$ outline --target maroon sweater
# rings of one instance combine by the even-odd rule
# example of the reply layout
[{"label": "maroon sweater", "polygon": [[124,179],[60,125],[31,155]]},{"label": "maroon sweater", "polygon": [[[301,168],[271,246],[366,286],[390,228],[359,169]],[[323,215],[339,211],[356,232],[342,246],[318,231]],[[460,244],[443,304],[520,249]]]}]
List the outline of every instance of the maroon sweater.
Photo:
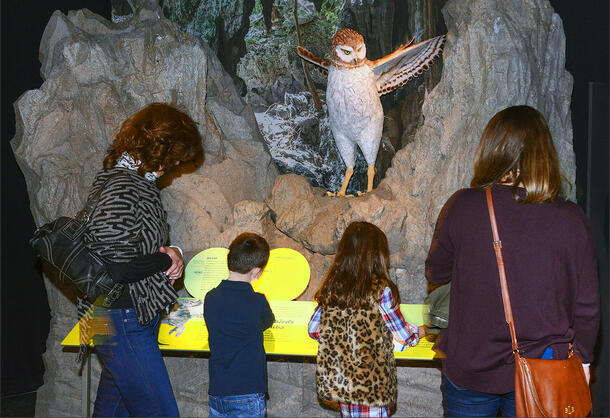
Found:
[{"label": "maroon sweater", "polygon": [[[521,204],[514,200],[511,187],[496,185],[493,189],[493,199],[502,248],[518,343],[523,357],[540,358],[546,347],[551,346],[557,358],[566,358],[568,342],[573,341],[576,352],[585,363],[591,362],[599,324],[599,304],[597,270],[591,230],[586,216],[575,203],[560,200],[550,203]],[[426,263],[426,278],[433,283],[451,283],[449,327],[441,332],[436,347],[447,356],[443,361],[443,372],[457,385],[467,389],[498,394],[514,391],[514,366],[509,329],[505,321],[497,264],[492,245],[492,235],[484,189],[461,189],[449,199],[440,213]]]}]

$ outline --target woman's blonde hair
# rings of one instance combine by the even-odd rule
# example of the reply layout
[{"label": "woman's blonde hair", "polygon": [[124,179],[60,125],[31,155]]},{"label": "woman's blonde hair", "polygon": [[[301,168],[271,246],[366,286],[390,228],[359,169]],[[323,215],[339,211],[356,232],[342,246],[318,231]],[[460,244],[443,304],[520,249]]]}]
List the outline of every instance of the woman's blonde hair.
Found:
[{"label": "woman's blonde hair", "polygon": [[202,139],[197,128],[197,124],[185,113],[166,103],[151,103],[125,120],[108,151],[103,164],[105,170],[113,167],[123,152],[127,152],[133,158],[141,162],[137,172],[142,176],[147,172],[159,171],[160,166],[167,170],[177,164],[189,162],[200,162],[203,157]]},{"label": "woman's blonde hair", "polygon": [[517,186],[522,185],[526,191],[526,197],[518,200],[522,203],[544,202],[556,199],[561,191],[561,177],[557,155],[549,128],[543,115],[534,108],[524,105],[508,107],[494,115],[484,129],[474,160],[474,175],[471,183],[471,187],[487,188],[497,183],[504,182],[514,185],[514,194],[517,199]]}]

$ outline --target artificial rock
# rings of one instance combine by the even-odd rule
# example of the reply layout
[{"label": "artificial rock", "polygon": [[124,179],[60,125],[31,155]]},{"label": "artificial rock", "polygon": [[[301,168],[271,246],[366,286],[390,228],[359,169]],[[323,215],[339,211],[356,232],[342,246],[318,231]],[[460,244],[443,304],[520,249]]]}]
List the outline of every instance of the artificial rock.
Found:
[{"label": "artificial rock", "polygon": [[[34,219],[39,225],[60,215],[73,215],[81,208],[90,185],[114,133],[125,118],[151,101],[179,102],[199,124],[206,151],[206,162],[194,172],[177,177],[161,191],[169,216],[172,241],[192,253],[210,246],[225,245],[239,232],[250,229],[263,234],[273,246],[287,246],[302,252],[311,264],[312,280],[302,299],[311,299],[332,259],[337,242],[349,222],[362,219],[376,223],[388,236],[392,262],[391,274],[400,289],[403,303],[421,303],[426,293],[424,261],[436,219],[444,202],[455,190],[467,186],[472,175],[472,159],[483,128],[492,115],[509,105],[528,104],[540,109],[549,122],[565,178],[573,185],[575,169],[569,108],[572,80],[565,68],[565,40],[561,22],[546,0],[450,0],[442,10],[448,30],[441,81],[424,98],[421,124],[406,146],[396,153],[384,179],[374,191],[361,197],[331,198],[297,174],[278,175],[250,107],[242,102],[230,78],[205,44],[183,33],[176,25],[145,9],[125,23],[113,24],[86,11],[53,14],[41,42],[43,86],[22,95],[15,105],[18,129],[12,145],[27,182]],[[70,288],[45,277],[52,314],[51,331],[47,342],[45,384],[38,390],[37,416],[74,416],[80,414],[80,385],[73,353],[62,352],[60,342],[77,320]],[[313,359],[274,358],[269,358],[269,416],[327,416],[337,414],[320,406],[315,395]],[[400,387],[396,416],[441,416],[440,373],[435,363],[423,364],[400,361],[398,371]],[[199,357],[191,358],[166,357],[166,361],[182,416],[207,416],[207,359]],[[92,387],[95,391],[101,366],[94,361]]]},{"label": "artificial rock", "polygon": [[[226,245],[238,234],[237,227],[264,230],[255,221],[257,213],[262,217],[268,210],[263,202],[271,190],[277,171],[261,137],[252,111],[240,98],[230,77],[206,44],[182,31],[176,24],[160,17],[154,10],[143,9],[130,20],[114,24],[85,10],[64,14],[55,12],[48,24],[41,43],[41,72],[45,80],[40,89],[25,92],[16,103],[17,132],[12,144],[18,161],[25,175],[35,222],[40,225],[60,215],[72,216],[82,207],[96,172],[102,168],[102,160],[113,136],[124,119],[150,102],[159,101],[174,103],[186,110],[199,125],[206,153],[204,164],[192,173],[176,173],[163,190],[162,197],[171,227],[171,241],[190,253],[199,251],[211,245]],[[58,283],[47,277],[45,281],[52,311],[51,329],[44,358],[46,366],[45,383],[38,391],[36,415],[79,416],[79,380],[73,355],[62,351],[60,343],[76,321],[75,296],[66,284]],[[171,373],[183,415],[196,415],[202,407],[198,397],[205,396],[207,368],[197,375],[200,387],[186,387],[190,383],[175,380],[197,369],[187,360],[172,359]],[[96,389],[99,365],[96,361],[93,365],[93,390]]]}]

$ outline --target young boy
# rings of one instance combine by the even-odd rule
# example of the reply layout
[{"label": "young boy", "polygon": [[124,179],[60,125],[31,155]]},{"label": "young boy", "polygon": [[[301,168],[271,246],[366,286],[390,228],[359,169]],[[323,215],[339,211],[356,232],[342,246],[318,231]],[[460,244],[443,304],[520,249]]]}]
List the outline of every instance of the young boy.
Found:
[{"label": "young boy", "polygon": [[250,283],[260,277],[269,257],[269,245],[263,237],[253,233],[242,233],[229,245],[228,261],[229,277],[207,293],[204,302],[204,316],[209,335],[209,343],[211,354],[209,362],[209,411],[211,417],[233,417],[242,416],[265,417],[265,394],[267,390],[267,376],[266,359],[263,344],[263,331],[271,326],[275,319],[268,302],[263,294],[254,292]]}]

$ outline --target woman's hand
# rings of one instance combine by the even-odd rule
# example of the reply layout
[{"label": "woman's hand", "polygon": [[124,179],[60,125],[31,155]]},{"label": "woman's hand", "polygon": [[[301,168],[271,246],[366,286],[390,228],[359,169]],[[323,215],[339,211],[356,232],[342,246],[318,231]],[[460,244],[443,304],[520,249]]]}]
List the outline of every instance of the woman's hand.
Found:
[{"label": "woman's hand", "polygon": [[169,255],[172,260],[172,263],[168,270],[165,271],[165,273],[170,279],[171,284],[173,285],[175,281],[181,277],[184,269],[184,262],[182,256],[180,252],[177,248],[173,247],[165,246],[167,247],[160,247],[159,251],[168,255]]},{"label": "woman's hand", "polygon": [[583,364],[583,369],[586,379],[586,380],[589,385],[590,379],[590,365],[588,364]]}]

